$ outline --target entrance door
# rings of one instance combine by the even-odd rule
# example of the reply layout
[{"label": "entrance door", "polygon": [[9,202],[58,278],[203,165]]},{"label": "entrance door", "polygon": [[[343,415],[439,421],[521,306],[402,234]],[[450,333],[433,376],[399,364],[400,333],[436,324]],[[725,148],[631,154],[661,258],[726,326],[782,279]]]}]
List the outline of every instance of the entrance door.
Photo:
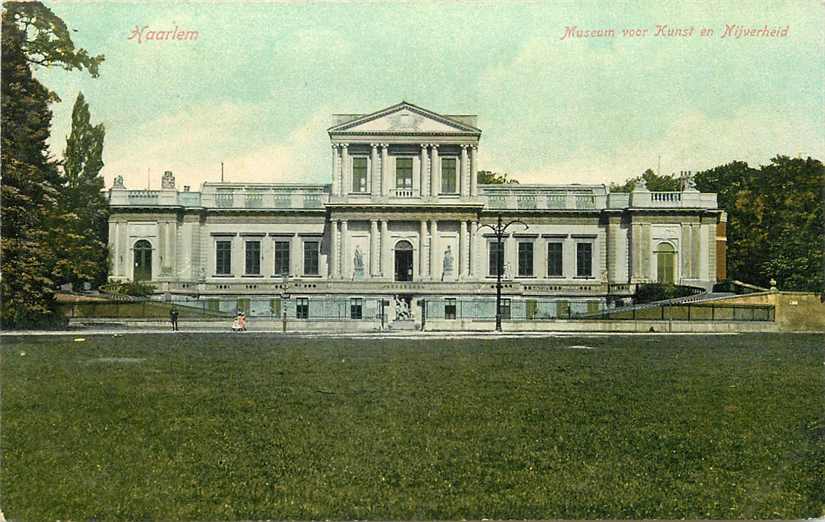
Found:
[{"label": "entrance door", "polygon": [[152,280],[152,251],[151,244],[146,240],[141,240],[136,242],[134,248],[134,275],[133,277],[135,282]]},{"label": "entrance door", "polygon": [[413,249],[411,244],[407,241],[400,241],[395,248],[395,281],[413,281]]}]

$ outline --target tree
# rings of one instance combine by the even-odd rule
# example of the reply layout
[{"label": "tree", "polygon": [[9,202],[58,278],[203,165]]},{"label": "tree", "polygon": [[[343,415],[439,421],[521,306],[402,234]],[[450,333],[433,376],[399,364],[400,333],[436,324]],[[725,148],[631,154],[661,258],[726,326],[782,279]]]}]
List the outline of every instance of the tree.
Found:
[{"label": "tree", "polygon": [[103,194],[104,182],[99,174],[103,165],[102,154],[105,131],[103,124],[92,126],[89,108],[81,91],[78,96],[73,109],[71,133],[68,137],[63,162],[63,196],[61,200],[67,221],[65,230],[61,237],[64,255],[58,262],[56,269],[59,283],[70,282],[76,285],[87,283],[101,284],[106,280],[108,252],[106,247],[108,227],[108,204]]},{"label": "tree", "polygon": [[49,155],[47,144],[52,114],[47,104],[58,98],[32,76],[31,65],[60,65],[69,70],[86,68],[95,77],[103,56],[89,57],[85,50],[74,48],[65,23],[39,2],[9,2],[2,5],[2,92],[0,126],[2,145],[0,169],[2,217],[0,228],[0,269],[2,276],[0,283],[0,318],[4,327],[26,325],[50,318],[53,312],[54,272],[61,252],[51,239],[61,234],[61,226],[65,222],[60,211],[60,180],[56,164]]},{"label": "tree", "polygon": [[518,184],[519,182],[514,179],[508,179],[508,174],[504,172],[503,176],[491,171],[486,171],[482,170],[477,172],[477,180],[479,184]]},{"label": "tree", "polygon": [[825,169],[820,160],[777,156],[767,165],[755,170],[743,162],[735,162],[698,173],[695,178],[698,189],[704,192],[716,192],[719,206],[728,212],[728,269],[731,278],[766,286],[773,277],[782,289],[821,292],[825,286],[823,270],[823,239],[825,235],[825,218],[822,205],[825,182]]},{"label": "tree", "polygon": [[639,180],[644,179],[648,190],[656,192],[660,191],[664,192],[681,190],[681,180],[672,175],[659,176],[651,169],[647,169],[642,175],[632,178],[627,179],[624,184],[619,184],[611,183],[609,187],[610,192],[631,192]]}]

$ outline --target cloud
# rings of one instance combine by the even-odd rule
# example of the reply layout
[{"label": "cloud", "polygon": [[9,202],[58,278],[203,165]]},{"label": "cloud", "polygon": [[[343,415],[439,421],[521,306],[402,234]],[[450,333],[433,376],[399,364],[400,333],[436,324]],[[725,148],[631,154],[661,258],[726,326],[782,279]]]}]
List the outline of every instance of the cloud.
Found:
[{"label": "cloud", "polygon": [[328,139],[324,131],[328,126],[330,110],[323,108],[310,116],[306,121],[287,132],[281,140],[273,136],[270,143],[250,143],[249,138],[262,119],[273,117],[252,104],[223,103],[214,105],[201,105],[167,116],[160,117],[130,130],[127,136],[120,136],[116,143],[106,147],[104,177],[108,186],[116,175],[123,175],[127,187],[144,187],[147,181],[147,169],[151,169],[151,186],[158,187],[161,172],[168,169],[175,173],[178,185],[198,186],[203,181],[220,179],[220,162],[224,162],[227,181],[271,182],[326,182],[328,175]]},{"label": "cloud", "polygon": [[776,112],[766,113],[762,108],[753,106],[739,110],[734,116],[714,118],[700,112],[686,112],[673,120],[664,134],[650,139],[637,141],[616,149],[586,145],[578,148],[569,157],[549,159],[538,166],[518,171],[507,167],[508,155],[486,154],[483,168],[509,173],[522,183],[600,183],[621,182],[650,168],[657,170],[661,154],[661,173],[669,174],[683,170],[699,171],[737,160],[743,160],[753,165],[765,164],[776,155],[825,157],[825,147],[823,143],[821,129],[801,118],[789,118],[787,114]]}]

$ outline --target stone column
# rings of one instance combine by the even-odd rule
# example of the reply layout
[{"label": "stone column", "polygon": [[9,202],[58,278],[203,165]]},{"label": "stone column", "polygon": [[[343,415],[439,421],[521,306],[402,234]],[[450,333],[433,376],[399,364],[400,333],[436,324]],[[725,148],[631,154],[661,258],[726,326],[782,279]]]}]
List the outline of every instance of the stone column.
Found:
[{"label": "stone column", "polygon": [[371,146],[370,173],[370,187],[367,187],[373,196],[380,194],[380,178],[378,166],[378,149],[379,145],[376,143],[372,143]]},{"label": "stone column", "polygon": [[352,272],[351,274],[349,255],[350,256],[348,230],[348,220],[341,220],[341,269],[342,273],[341,275],[343,279],[348,280],[352,279]]},{"label": "stone column", "polygon": [[546,279],[547,275],[547,242],[545,238],[537,237],[533,243],[533,262],[534,276],[538,279]]},{"label": "stone column", "polygon": [[632,223],[631,228],[631,246],[630,250],[631,264],[631,282],[638,282],[642,279],[641,246],[641,231],[642,227],[640,223]]},{"label": "stone column", "polygon": [[118,223],[114,221],[109,221],[108,226],[109,231],[108,234],[108,241],[111,254],[110,269],[111,276],[119,276],[119,246],[117,240],[117,231]]},{"label": "stone column", "polygon": [[509,266],[509,273],[512,278],[518,277],[518,251],[517,242],[513,234],[511,233],[505,238],[505,253],[504,257],[505,261]]},{"label": "stone column", "polygon": [[419,279],[425,279],[428,273],[427,266],[427,254],[426,250],[427,236],[427,224],[426,220],[420,220],[419,243],[419,261],[418,265]]},{"label": "stone column", "polygon": [[692,269],[692,279],[702,279],[701,268],[702,268],[701,257],[702,252],[701,243],[701,224],[697,223],[695,224],[691,224],[691,231],[692,241],[691,245]]},{"label": "stone column", "polygon": [[472,145],[470,149],[470,178],[471,196],[478,196],[478,191],[477,174],[478,168],[477,161],[478,149],[478,145]]},{"label": "stone column", "polygon": [[470,221],[469,253],[468,257],[469,265],[469,274],[470,278],[475,278],[477,275],[477,269],[478,259],[480,251],[478,241],[478,222],[474,221]]},{"label": "stone column", "polygon": [[438,247],[438,225],[436,220],[432,219],[430,223],[431,232],[430,241],[430,268],[429,272],[432,280],[440,280],[441,276],[441,267],[439,262]]},{"label": "stone column", "polygon": [[619,238],[620,234],[619,223],[618,221],[609,220],[606,230],[606,249],[608,281],[612,283],[618,281],[619,249]]},{"label": "stone column", "polygon": [[642,264],[642,273],[645,280],[650,280],[651,276],[651,226],[648,222],[642,225],[642,240],[641,244]]},{"label": "stone column", "polygon": [[303,259],[302,244],[299,236],[296,232],[291,239],[290,244],[290,263],[289,272],[294,276],[299,276],[303,274]]},{"label": "stone column", "polygon": [[461,220],[459,226],[459,268],[458,275],[461,280],[466,279],[469,271],[469,254],[467,222],[465,220]]},{"label": "stone column", "polygon": [[336,144],[332,144],[331,148],[332,150],[332,156],[331,161],[332,175],[331,179],[332,185],[332,195],[340,195],[340,183],[338,179],[338,149]]},{"label": "stone column", "polygon": [[431,174],[430,174],[432,182],[432,195],[436,197],[441,193],[441,175],[440,162],[438,150],[439,144],[432,144],[431,161]]},{"label": "stone column", "polygon": [[389,195],[390,191],[390,179],[391,177],[388,166],[388,144],[384,143],[385,144],[381,144],[381,177],[382,195],[385,196]]},{"label": "stone column", "polygon": [[421,190],[421,197],[429,197],[431,193],[430,186],[430,180],[428,175],[427,160],[427,144],[420,144],[421,149],[420,154],[420,168]]},{"label": "stone column", "polygon": [[392,279],[392,270],[389,266],[391,255],[389,247],[390,237],[389,239],[388,222],[386,219],[381,220],[381,230],[380,253],[380,257],[381,277]]},{"label": "stone column", "polygon": [[678,258],[680,259],[680,279],[692,279],[692,262],[691,247],[692,243],[691,238],[691,226],[687,223],[683,223],[681,226],[681,238]]},{"label": "stone column", "polygon": [[328,272],[331,279],[338,279],[338,253],[339,249],[338,242],[338,220],[330,220],[330,228],[329,241],[330,249],[328,258]]},{"label": "stone column", "polygon": [[469,170],[467,144],[461,144],[461,151],[459,183],[459,190],[462,198],[468,197],[470,194],[470,190],[468,172]]},{"label": "stone column", "polygon": [[380,271],[379,266],[379,261],[380,257],[379,250],[378,221],[374,219],[370,219],[370,277],[373,278],[378,276]]},{"label": "stone column", "polygon": [[348,150],[348,144],[341,144],[341,151],[342,159],[341,157],[342,173],[342,195],[345,196],[351,191],[352,186],[351,175],[350,160]]}]

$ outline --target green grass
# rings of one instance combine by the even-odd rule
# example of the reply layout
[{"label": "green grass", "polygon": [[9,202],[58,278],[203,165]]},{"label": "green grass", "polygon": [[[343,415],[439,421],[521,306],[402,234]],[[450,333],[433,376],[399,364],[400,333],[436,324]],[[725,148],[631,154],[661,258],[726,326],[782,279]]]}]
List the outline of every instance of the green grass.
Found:
[{"label": "green grass", "polygon": [[[797,335],[561,337],[542,339],[422,341],[309,340],[274,336],[181,334],[89,337],[83,343],[67,338],[3,338],[0,501],[6,518],[29,520],[245,519],[672,518],[805,518],[825,515],[825,434],[823,364],[825,353],[820,337]],[[595,350],[569,348],[585,344]]]}]

